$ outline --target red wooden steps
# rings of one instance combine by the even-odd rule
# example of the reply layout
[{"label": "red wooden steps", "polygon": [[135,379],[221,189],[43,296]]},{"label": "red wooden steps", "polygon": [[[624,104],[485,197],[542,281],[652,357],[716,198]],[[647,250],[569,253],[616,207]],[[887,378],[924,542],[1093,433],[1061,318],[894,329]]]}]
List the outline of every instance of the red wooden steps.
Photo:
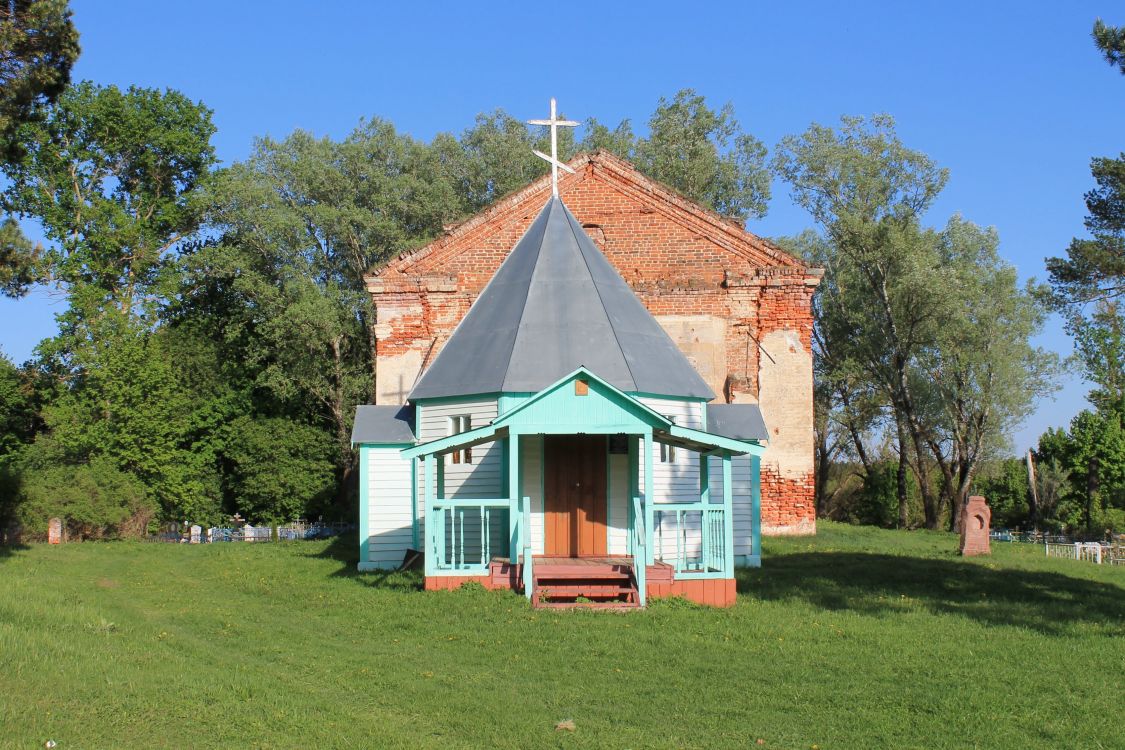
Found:
[{"label": "red wooden steps", "polygon": [[536,560],[533,567],[533,589],[531,599],[532,607],[561,608],[611,608],[618,609],[639,607],[639,599],[630,566],[616,561],[574,560],[546,558],[542,561]]},{"label": "red wooden steps", "polygon": [[[631,557],[574,557],[536,556],[533,562],[532,606],[539,608],[633,609],[639,607],[639,598],[634,577]],[[504,558],[496,558],[489,567],[492,586],[523,591],[522,565],[514,565]],[[673,580],[672,566],[659,562],[646,568],[646,578],[651,585],[670,584]]]}]

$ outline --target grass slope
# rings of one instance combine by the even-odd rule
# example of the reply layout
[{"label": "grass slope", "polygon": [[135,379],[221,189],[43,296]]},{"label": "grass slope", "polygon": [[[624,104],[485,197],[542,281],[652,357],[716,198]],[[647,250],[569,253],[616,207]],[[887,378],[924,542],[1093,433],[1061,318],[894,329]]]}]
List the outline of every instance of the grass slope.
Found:
[{"label": "grass slope", "polygon": [[[740,573],[740,603],[730,610],[703,609],[677,601],[657,603],[642,613],[536,613],[517,595],[473,590],[423,594],[416,574],[355,574],[353,540],[265,545],[170,546],[118,543],[33,546],[0,556],[0,746],[34,748],[53,738],[60,748],[163,747],[725,747],[808,748],[1125,747],[1121,713],[1125,667],[1125,570],[1041,557],[1041,548],[998,544],[991,559],[960,560],[951,535],[853,528],[822,522],[816,538],[767,540],[764,568]],[[574,720],[575,732],[555,732],[556,722]]]}]

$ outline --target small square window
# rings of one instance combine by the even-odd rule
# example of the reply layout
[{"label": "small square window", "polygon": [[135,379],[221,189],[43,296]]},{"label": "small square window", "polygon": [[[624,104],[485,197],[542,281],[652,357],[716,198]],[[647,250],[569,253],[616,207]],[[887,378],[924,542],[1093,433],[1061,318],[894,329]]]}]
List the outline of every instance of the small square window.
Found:
[{"label": "small square window", "polygon": [[[457,415],[449,418],[449,435],[455,435],[470,431],[472,428],[471,415]],[[472,464],[472,447],[461,448],[450,453],[452,464]]]}]

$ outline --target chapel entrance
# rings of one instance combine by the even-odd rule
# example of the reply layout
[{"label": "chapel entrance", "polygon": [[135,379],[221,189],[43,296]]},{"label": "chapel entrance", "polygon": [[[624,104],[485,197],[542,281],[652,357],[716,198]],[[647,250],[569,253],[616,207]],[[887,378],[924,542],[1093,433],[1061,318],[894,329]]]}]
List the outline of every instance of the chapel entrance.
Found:
[{"label": "chapel entrance", "polygon": [[584,556],[604,556],[607,552],[607,438],[603,435],[546,435],[545,440],[545,475],[544,479],[545,507],[545,554],[549,556],[579,557]]}]

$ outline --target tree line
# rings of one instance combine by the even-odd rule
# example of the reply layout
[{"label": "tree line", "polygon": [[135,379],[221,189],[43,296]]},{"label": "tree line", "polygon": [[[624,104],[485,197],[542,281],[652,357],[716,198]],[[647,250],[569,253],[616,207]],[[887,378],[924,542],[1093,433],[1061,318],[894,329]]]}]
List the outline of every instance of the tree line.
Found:
[{"label": "tree line", "polygon": [[[316,516],[352,518],[355,505],[355,456],[348,442],[355,405],[374,401],[373,311],[363,274],[544,174],[546,165],[531,153],[547,136],[501,110],[481,114],[464,130],[419,141],[380,117],[363,120],[343,139],[324,138],[299,130],[282,139],[258,138],[245,160],[221,167],[214,152],[212,110],[176,91],[68,81],[79,42],[65,0],[9,0],[0,5],[0,137],[3,141],[0,241],[0,292],[15,297],[46,284],[66,298],[56,334],[40,343],[26,364],[0,357],[0,529],[16,524],[38,534],[51,516],[62,516],[74,536],[136,535],[160,520],[215,522],[236,512],[257,523]],[[817,228],[777,242],[827,270],[816,300],[815,340],[818,510],[825,515],[900,526],[945,524],[970,491],[1001,481],[1007,434],[1053,386],[1058,358],[1031,345],[1051,304],[1062,310],[1065,272],[1051,266],[1053,288],[1018,283],[1014,268],[999,257],[997,233],[954,215],[940,229],[925,225],[926,214],[947,180],[946,171],[900,141],[890,117],[850,118],[783,139],[773,152],[741,126],[730,104],[716,108],[688,88],[659,101],[640,136],[628,120],[613,126],[587,119],[580,133],[560,133],[562,155],[605,148],[700,204],[741,221],[765,216],[775,176],[782,180]],[[1109,297],[1071,325],[1096,362],[1118,361]],[[1073,429],[1042,443],[1041,477],[1056,478],[1084,460]],[[1109,461],[1098,458],[1098,502],[1110,497]],[[42,247],[25,238],[17,219],[38,223],[46,242]],[[1119,388],[1118,369],[1103,378]]]},{"label": "tree line", "polygon": [[[796,198],[811,211],[824,232],[797,237],[793,244],[825,265],[828,273],[818,297],[816,326],[818,510],[824,515],[887,526],[956,527],[958,509],[970,492],[986,495],[993,507],[993,523],[1095,536],[1125,529],[1125,324],[1119,302],[1125,290],[1125,155],[1093,158],[1091,166],[1095,187],[1085,195],[1088,237],[1074,238],[1063,256],[1047,258],[1048,284],[1017,286],[1014,270],[998,258],[996,235],[955,217],[940,231],[922,229],[917,219],[942,188],[946,175],[921,154],[902,147],[886,123],[850,121],[838,131],[815,129],[785,144],[782,169],[792,177]],[[1053,391],[1061,367],[1080,372],[1094,387],[1083,410],[1065,428],[1049,429],[1026,456],[1012,457],[1007,437],[1038,400]],[[1066,362],[1029,344],[1049,311],[1063,315],[1076,352]],[[1108,63],[1125,75],[1125,30],[1097,21],[1092,31],[1093,41]]]}]

